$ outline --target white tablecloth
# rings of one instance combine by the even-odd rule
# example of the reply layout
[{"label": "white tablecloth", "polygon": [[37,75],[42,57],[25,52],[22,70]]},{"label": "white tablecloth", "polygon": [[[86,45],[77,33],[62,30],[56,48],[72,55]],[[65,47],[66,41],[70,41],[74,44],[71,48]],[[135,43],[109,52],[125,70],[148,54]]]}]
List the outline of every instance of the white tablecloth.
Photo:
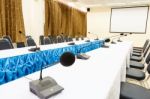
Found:
[{"label": "white tablecloth", "polygon": [[[64,89],[60,94],[50,98],[53,99],[119,99],[120,83],[121,81],[125,81],[125,72],[129,56],[129,53],[132,46],[132,43],[128,42],[124,42],[113,45],[110,45],[110,48],[100,48],[93,51],[86,53],[91,56],[89,60],[82,60],[76,59],[76,62],[70,67],[64,67],[59,64],[43,70],[43,77],[47,76],[51,76],[52,77],[56,80],[58,84],[65,88]],[[1,98],[10,99],[38,99],[38,97],[33,94],[29,91],[29,82],[32,81],[28,79],[30,79],[34,80],[39,78],[39,72],[38,72],[25,76],[28,78],[21,78],[6,84],[0,86],[0,96]]]}]

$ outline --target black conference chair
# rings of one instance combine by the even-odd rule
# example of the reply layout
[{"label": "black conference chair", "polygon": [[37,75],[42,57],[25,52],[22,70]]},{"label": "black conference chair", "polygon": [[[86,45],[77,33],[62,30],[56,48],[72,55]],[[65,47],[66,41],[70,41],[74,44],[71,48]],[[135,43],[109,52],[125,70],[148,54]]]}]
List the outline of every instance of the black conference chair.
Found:
[{"label": "black conference chair", "polygon": [[149,39],[147,39],[144,44],[143,47],[133,47],[133,50],[136,50],[141,51],[146,47],[149,42]]},{"label": "black conference chair", "polygon": [[[142,80],[144,80],[146,76],[145,74],[146,73],[142,71],[137,69],[132,68],[128,68],[126,72],[126,77],[129,78],[141,81]],[[146,60],[146,64],[148,64],[147,68],[147,72],[150,73],[150,54],[149,54]]]},{"label": "black conference chair", "polygon": [[73,38],[72,37],[68,37],[69,42],[73,41]]},{"label": "black conference chair", "polygon": [[120,94],[120,99],[150,99],[150,90],[138,85],[133,84],[125,82],[123,82],[121,83]]},{"label": "black conference chair", "polygon": [[40,35],[39,40],[40,40],[39,43],[40,45],[44,45],[44,35]]},{"label": "black conference chair", "polygon": [[56,45],[57,41],[57,37],[53,37],[55,36],[51,37],[52,44],[53,43],[55,43]]},{"label": "black conference chair", "polygon": [[138,57],[142,56],[142,55],[146,49],[149,43],[149,39],[147,39],[142,49],[134,49],[133,47],[133,51],[132,56],[140,56]]},{"label": "black conference chair", "polygon": [[3,38],[7,39],[10,43],[12,48],[14,48],[12,41],[10,37],[11,36],[5,35],[7,36],[3,36]]},{"label": "black conference chair", "polygon": [[48,38],[50,37],[44,37],[44,45],[52,44],[52,41]]},{"label": "black conference chair", "polygon": [[0,50],[11,49],[12,49],[12,47],[9,41],[7,41],[9,40],[4,38],[0,40]]},{"label": "black conference chair", "polygon": [[81,37],[81,40],[84,40],[84,37]]},{"label": "black conference chair", "polygon": [[33,41],[32,37],[28,37],[27,40],[27,46],[36,46],[36,44],[34,40]]},{"label": "black conference chair", "polygon": [[79,37],[75,37],[75,40],[78,41],[79,41]]},{"label": "black conference chair", "polygon": [[143,64],[147,63],[148,65],[148,60],[150,60],[150,53],[149,53],[146,58],[144,63],[135,61],[130,61],[130,67],[133,68],[140,69],[144,69],[145,65]]},{"label": "black conference chair", "polygon": [[57,43],[62,43],[63,41],[61,36],[57,36]]},{"label": "black conference chair", "polygon": [[69,42],[69,38],[66,36],[65,35],[64,40],[65,42]]},{"label": "black conference chair", "polygon": [[150,46],[150,43],[148,46],[142,55],[143,56],[137,57],[139,56],[131,56],[130,60],[135,61],[141,62],[143,59],[143,57],[144,59],[146,55],[149,50]]},{"label": "black conference chair", "polygon": [[16,45],[17,43],[17,48],[21,48],[25,47],[25,43],[23,42],[17,42]]}]

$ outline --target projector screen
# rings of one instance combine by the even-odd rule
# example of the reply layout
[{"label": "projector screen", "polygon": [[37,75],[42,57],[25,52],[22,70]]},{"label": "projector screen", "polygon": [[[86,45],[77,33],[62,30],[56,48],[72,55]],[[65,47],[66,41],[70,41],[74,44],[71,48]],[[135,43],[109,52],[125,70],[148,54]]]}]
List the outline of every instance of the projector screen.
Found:
[{"label": "projector screen", "polygon": [[128,32],[133,33],[146,33],[147,23],[148,18],[149,8],[148,6],[144,6],[140,7],[132,7],[116,8],[112,8],[111,11],[110,26],[110,32],[113,33],[130,33]]}]

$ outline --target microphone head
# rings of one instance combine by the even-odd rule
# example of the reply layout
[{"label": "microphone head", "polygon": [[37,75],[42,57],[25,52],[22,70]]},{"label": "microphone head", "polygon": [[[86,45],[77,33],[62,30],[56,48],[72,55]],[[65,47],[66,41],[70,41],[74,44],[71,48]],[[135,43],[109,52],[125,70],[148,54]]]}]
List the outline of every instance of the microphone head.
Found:
[{"label": "microphone head", "polygon": [[105,42],[110,42],[110,40],[111,39],[107,38],[106,37]]},{"label": "microphone head", "polygon": [[60,58],[60,62],[63,66],[67,67],[72,65],[75,61],[75,55],[73,53],[69,52],[66,52],[62,54]]},{"label": "microphone head", "polygon": [[124,33],[119,34],[122,35],[124,35]]}]

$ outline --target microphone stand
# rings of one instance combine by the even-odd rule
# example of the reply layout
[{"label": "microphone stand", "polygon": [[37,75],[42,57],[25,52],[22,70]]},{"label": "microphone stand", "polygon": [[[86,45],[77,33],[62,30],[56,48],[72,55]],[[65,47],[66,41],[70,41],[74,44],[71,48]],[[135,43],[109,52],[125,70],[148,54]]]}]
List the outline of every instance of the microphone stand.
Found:
[{"label": "microphone stand", "polygon": [[107,45],[105,45],[105,43],[110,42],[110,38],[106,38],[104,41],[104,45],[101,47],[105,48],[109,48],[109,46]]},{"label": "microphone stand", "polygon": [[86,42],[90,42],[90,41],[89,37],[85,37],[88,39],[86,40],[84,41]]},{"label": "microphone stand", "polygon": [[[64,90],[64,88],[57,84],[57,82],[52,78],[48,76],[43,78],[42,75],[43,66],[41,66],[40,71],[40,78],[38,80],[34,80],[30,82],[29,83],[30,91],[36,95],[41,99],[47,99],[52,96],[59,93],[63,90]],[[62,54],[60,58],[60,62],[62,65],[67,67],[71,65],[75,62],[75,57],[73,53],[69,52],[66,52]]]},{"label": "microphone stand", "polygon": [[38,46],[36,44],[35,48],[31,48],[27,50],[34,52],[39,51],[40,51],[40,47],[36,47]]},{"label": "microphone stand", "polygon": [[76,55],[77,59],[81,59],[86,60],[90,58],[90,56],[85,54],[86,53],[81,53],[81,50],[88,47],[92,45],[92,42],[90,42],[90,44],[82,47],[78,50],[77,51],[77,57]]},{"label": "microphone stand", "polygon": [[95,36],[97,37],[93,40],[99,40],[98,35],[93,33],[88,32],[90,33],[88,34],[91,34]]},{"label": "microphone stand", "polygon": [[[116,37],[120,36],[119,37],[119,40],[121,36],[125,34],[121,33],[122,34],[114,36],[110,37],[115,39],[113,39],[112,39],[111,44],[115,44],[117,43],[112,40],[116,39]],[[120,39],[120,41],[121,41],[121,40]]]},{"label": "microphone stand", "polygon": [[122,34],[124,33],[120,34],[120,36],[117,41],[119,42],[123,42],[120,38],[124,36],[127,36],[127,34]]},{"label": "microphone stand", "polygon": [[95,34],[96,35],[96,39],[93,40],[99,40],[98,36],[99,35]]},{"label": "microphone stand", "polygon": [[115,38],[113,39],[112,38],[111,44],[115,44],[117,43],[113,40],[117,38]]}]

